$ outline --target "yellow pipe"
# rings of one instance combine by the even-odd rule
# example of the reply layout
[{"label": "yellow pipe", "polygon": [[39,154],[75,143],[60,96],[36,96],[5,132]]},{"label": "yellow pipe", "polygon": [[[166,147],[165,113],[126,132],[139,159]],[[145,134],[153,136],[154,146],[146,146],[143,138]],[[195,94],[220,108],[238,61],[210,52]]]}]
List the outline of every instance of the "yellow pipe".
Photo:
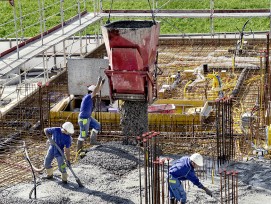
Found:
[{"label": "yellow pipe", "polygon": [[235,70],[235,55],[233,55],[232,62],[232,71],[234,74]]},{"label": "yellow pipe", "polygon": [[208,73],[207,78],[209,78],[213,79],[212,84],[212,90],[214,90],[218,91],[217,87],[218,88],[221,88],[219,90],[223,89],[222,88],[219,84],[219,81],[217,77],[217,73],[213,73],[215,74],[209,74]]},{"label": "yellow pipe", "polygon": [[267,135],[267,143],[268,147],[271,146],[271,125],[270,125],[266,128],[268,128]]},{"label": "yellow pipe", "polygon": [[193,82],[191,80],[189,81],[188,82],[184,87],[184,96],[186,99],[187,96],[186,89],[189,84]]},{"label": "yellow pipe", "polygon": [[171,99],[159,99],[153,103],[156,104],[167,104],[182,105],[188,106],[189,105],[194,106],[198,106],[196,107],[202,106],[204,105],[204,101],[200,100],[187,100]]}]

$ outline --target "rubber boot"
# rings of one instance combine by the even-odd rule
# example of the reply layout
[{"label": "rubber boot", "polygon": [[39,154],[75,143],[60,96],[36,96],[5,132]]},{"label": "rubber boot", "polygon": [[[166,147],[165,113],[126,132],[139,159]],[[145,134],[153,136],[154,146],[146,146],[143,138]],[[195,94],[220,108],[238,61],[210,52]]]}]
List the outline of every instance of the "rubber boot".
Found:
[{"label": "rubber boot", "polygon": [[62,178],[62,182],[63,184],[67,184],[68,182],[67,183],[68,174],[66,173],[62,173],[61,178]]},{"label": "rubber boot", "polygon": [[97,141],[97,135],[98,131],[94,129],[92,129],[90,137],[90,145],[99,145],[99,143]]},{"label": "rubber boot", "polygon": [[53,168],[48,168],[50,169],[46,169],[47,176],[42,177],[42,179],[53,179]]},{"label": "rubber boot", "polygon": [[83,148],[83,141],[77,140],[77,150],[76,150],[78,154],[80,154]]},{"label": "rubber boot", "polygon": [[77,143],[77,150],[76,150],[79,157],[80,155],[81,160],[86,154],[86,153],[83,149],[83,142],[85,141],[82,141],[78,140]]}]

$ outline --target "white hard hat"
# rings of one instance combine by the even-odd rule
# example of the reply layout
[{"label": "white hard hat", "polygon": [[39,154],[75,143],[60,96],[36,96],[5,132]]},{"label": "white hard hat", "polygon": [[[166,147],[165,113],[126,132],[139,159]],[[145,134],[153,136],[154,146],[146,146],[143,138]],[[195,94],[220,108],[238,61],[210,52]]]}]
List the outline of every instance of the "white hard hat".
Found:
[{"label": "white hard hat", "polygon": [[74,127],[72,123],[70,122],[65,122],[62,126],[62,128],[68,132],[69,134],[73,134],[74,132]]},{"label": "white hard hat", "polygon": [[190,156],[190,160],[194,162],[195,164],[199,166],[203,166],[203,158],[199,153],[195,153]]},{"label": "white hard hat", "polygon": [[88,91],[92,91],[93,92],[96,87],[95,85],[91,85],[88,87]]}]

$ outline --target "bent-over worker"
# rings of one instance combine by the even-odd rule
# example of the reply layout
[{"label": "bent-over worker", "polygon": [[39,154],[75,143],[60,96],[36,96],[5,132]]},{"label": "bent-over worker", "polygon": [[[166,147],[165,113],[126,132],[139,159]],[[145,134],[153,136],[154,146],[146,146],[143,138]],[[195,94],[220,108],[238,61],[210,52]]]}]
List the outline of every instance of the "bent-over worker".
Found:
[{"label": "bent-over worker", "polygon": [[[70,122],[66,122],[61,126],[63,127],[57,127],[45,128],[44,131],[45,135],[49,138],[51,135],[52,140],[58,145],[62,152],[63,153],[65,152],[65,155],[68,162],[65,165],[64,159],[59,151],[54,144],[48,143],[50,144],[45,159],[44,164],[47,174],[46,179],[52,179],[53,177],[53,170],[52,165],[51,165],[54,158],[56,158],[58,164],[58,168],[61,173],[62,173],[61,178],[62,176],[62,182],[66,184],[68,175],[66,171],[66,166],[70,166],[70,148],[72,143],[72,139],[71,136],[74,132],[74,127],[72,123]],[[64,150],[65,147],[65,151]]]},{"label": "bent-over worker", "polygon": [[176,161],[170,168],[168,173],[169,179],[169,189],[171,204],[173,204],[175,199],[181,202],[181,204],[185,204],[187,198],[186,193],[183,186],[182,181],[187,180],[191,181],[191,182],[199,188],[203,189],[210,196],[212,196],[212,192],[201,183],[198,178],[195,174],[195,170],[193,169],[203,166],[203,158],[199,153],[195,153],[189,157],[185,156]]}]

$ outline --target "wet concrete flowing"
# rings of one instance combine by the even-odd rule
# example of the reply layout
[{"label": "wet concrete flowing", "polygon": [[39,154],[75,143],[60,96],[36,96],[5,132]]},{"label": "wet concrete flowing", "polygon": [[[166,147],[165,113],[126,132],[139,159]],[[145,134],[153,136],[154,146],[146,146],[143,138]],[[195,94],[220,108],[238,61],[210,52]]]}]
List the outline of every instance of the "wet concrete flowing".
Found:
[{"label": "wet concrete flowing", "polygon": [[148,106],[147,102],[131,101],[125,101],[120,111],[121,115],[121,118],[120,122],[122,129],[122,134],[128,138],[131,136],[138,136],[143,134],[143,133],[148,131]]}]

